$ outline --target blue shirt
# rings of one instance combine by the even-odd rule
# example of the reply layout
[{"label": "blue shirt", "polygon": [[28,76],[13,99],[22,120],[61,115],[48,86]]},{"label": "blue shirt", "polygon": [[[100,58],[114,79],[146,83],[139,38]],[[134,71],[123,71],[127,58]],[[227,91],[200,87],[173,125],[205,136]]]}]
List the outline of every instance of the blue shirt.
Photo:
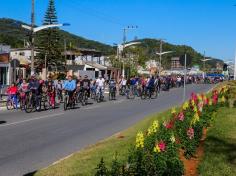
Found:
[{"label": "blue shirt", "polygon": [[72,81],[66,80],[63,85],[63,89],[70,91],[74,91],[76,88],[76,84],[75,80],[70,80]]}]

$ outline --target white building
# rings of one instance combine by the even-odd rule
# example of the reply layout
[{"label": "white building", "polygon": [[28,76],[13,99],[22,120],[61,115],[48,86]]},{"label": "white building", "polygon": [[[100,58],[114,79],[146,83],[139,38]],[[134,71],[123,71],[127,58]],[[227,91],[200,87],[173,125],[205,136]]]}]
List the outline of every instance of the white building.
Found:
[{"label": "white building", "polygon": [[9,75],[10,71],[9,63],[10,57],[9,59],[10,46],[0,44],[0,86],[3,85],[9,85],[10,73]]}]

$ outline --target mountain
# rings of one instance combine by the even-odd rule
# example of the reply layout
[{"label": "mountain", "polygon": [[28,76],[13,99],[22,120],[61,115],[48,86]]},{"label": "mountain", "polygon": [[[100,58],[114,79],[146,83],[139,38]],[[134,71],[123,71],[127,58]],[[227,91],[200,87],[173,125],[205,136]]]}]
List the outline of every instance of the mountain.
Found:
[{"label": "mountain", "polygon": [[[167,54],[162,56],[162,64],[164,67],[169,69],[171,65],[171,58],[174,57],[178,57],[185,58],[183,57],[186,52],[187,56],[187,66],[190,67],[197,65],[201,67],[203,67],[203,63],[202,61],[204,57],[203,55],[192,48],[192,47],[184,45],[175,45],[165,42],[163,42],[162,50],[163,52],[168,51],[173,51],[173,53]],[[131,49],[130,48],[130,52],[139,53],[137,54],[141,56],[140,64],[144,63],[144,61],[146,61],[150,60],[150,59],[159,61],[159,57],[156,53],[156,52],[160,52],[160,40],[145,38],[147,39],[143,39],[134,41],[135,42],[139,42],[142,44],[137,45]],[[207,61],[206,64],[206,68],[216,68],[217,63],[221,65],[224,64],[222,60],[210,57],[205,57],[212,60]]]},{"label": "mountain", "polygon": [[[24,40],[29,42],[30,33],[29,31],[22,28],[21,25],[24,24],[29,25],[23,22],[11,19],[5,18],[0,18],[0,43],[8,44],[9,45],[13,48],[23,47],[24,45]],[[73,48],[77,47],[84,48],[95,49],[100,51],[104,53],[105,54],[112,54],[115,50],[110,46],[96,41],[90,40],[83,38],[62,30],[60,30],[61,42],[62,47],[64,44],[64,39],[65,41],[66,39],[68,48],[71,46]],[[37,42],[37,35],[36,37],[36,44]]]},{"label": "mountain", "polygon": [[[4,18],[0,18],[0,43],[11,45],[12,48],[23,47],[24,45],[24,40],[29,42],[30,33],[26,30],[21,27],[21,24],[26,24],[23,22],[11,19]],[[67,46],[69,49],[71,45],[72,49],[78,47],[83,48],[95,49],[102,52],[106,55],[116,55],[116,48],[96,41],[86,39],[62,30],[60,30],[61,41],[61,45],[64,46],[64,40],[68,41],[67,42]],[[173,53],[169,54],[163,56],[162,63],[165,68],[170,68],[171,57],[178,56],[178,57],[184,55],[184,53],[188,53],[188,57],[191,61],[188,66],[198,65],[202,67],[203,63],[201,60],[203,59],[203,55],[198,52],[191,47],[184,45],[175,45],[168,43],[163,43],[163,51],[174,51]],[[155,39],[151,39],[145,38],[147,39],[135,40],[142,43],[133,48],[127,49],[127,50],[136,54],[139,58],[139,64],[143,64],[147,61],[151,59],[155,60],[159,60],[159,56],[156,55],[156,52],[159,51],[160,41]],[[206,68],[215,68],[217,63],[223,64],[223,61],[219,59],[211,58],[211,61],[207,61]],[[37,43],[37,35],[36,37],[36,45]]]}]

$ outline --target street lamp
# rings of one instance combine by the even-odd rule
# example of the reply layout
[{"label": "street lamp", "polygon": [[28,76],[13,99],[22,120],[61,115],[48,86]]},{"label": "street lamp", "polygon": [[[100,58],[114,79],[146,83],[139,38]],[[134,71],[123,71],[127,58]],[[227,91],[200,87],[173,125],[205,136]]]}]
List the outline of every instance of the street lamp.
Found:
[{"label": "street lamp", "polygon": [[[123,43],[122,50],[123,52],[124,48],[135,44],[139,44],[139,42],[135,42],[127,44],[126,43],[126,34],[128,30],[132,29],[136,29],[139,27],[137,26],[128,26],[124,28],[123,31]],[[122,76],[124,79],[125,73],[125,67],[124,69],[125,65],[124,62],[124,58],[123,56],[122,67]],[[119,45],[118,46],[119,48]]]},{"label": "street lamp", "polygon": [[[132,43],[122,44],[118,44],[117,47],[117,56],[121,55],[125,48],[129,47],[130,46],[139,44],[142,42],[130,42]],[[126,76],[125,75],[125,71],[124,66],[125,68],[124,63],[124,57],[122,60],[122,66],[123,64],[122,69],[122,77]]]},{"label": "street lamp", "polygon": [[[32,26],[25,25],[21,25],[21,27],[25,29],[30,30],[32,35],[31,48],[31,75],[35,74],[34,73],[34,49],[35,51],[34,44],[34,34],[42,30],[50,28],[60,27],[64,26],[68,26],[71,24],[67,23],[62,23],[64,24],[55,24],[45,25],[33,28],[32,27]],[[46,59],[46,56],[45,57]]]},{"label": "street lamp", "polygon": [[208,60],[205,56],[205,50],[204,52],[204,57],[201,61],[203,62],[203,79],[205,79],[205,73],[206,69],[205,71],[206,67],[205,69],[206,66],[206,64],[205,66],[206,62],[211,60],[213,60],[208,58]]},{"label": "street lamp", "polygon": [[162,65],[161,64],[162,60],[162,56],[166,54],[172,53],[175,51],[168,51],[164,52],[162,51],[163,41],[166,39],[159,39],[160,41],[160,52],[156,52],[157,55],[159,55],[159,68],[158,72],[159,72],[158,74],[160,75],[160,68],[161,70]]}]

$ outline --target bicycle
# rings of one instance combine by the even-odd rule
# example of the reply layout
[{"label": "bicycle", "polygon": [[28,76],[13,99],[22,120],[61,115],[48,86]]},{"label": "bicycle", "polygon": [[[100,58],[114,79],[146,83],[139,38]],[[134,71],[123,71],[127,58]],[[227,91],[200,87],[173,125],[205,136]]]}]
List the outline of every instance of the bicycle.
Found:
[{"label": "bicycle", "polygon": [[97,103],[99,103],[103,101],[104,99],[103,93],[102,92],[102,88],[100,87],[98,87],[96,91],[96,99]]},{"label": "bicycle", "polygon": [[115,100],[116,98],[116,87],[110,87],[109,90],[109,98],[110,102],[111,100]]},{"label": "bicycle", "polygon": [[6,104],[7,110],[10,110],[17,109],[18,102],[16,101],[18,101],[17,96],[18,95],[8,95],[8,98]]},{"label": "bicycle", "polygon": [[126,95],[126,86],[122,85],[119,90],[119,94],[122,96]]},{"label": "bicycle", "polygon": [[127,99],[134,99],[135,97],[135,87],[134,86],[130,86],[126,91],[126,95]]},{"label": "bicycle", "polygon": [[64,108],[65,112],[68,108],[69,107],[71,108],[69,109],[74,109],[75,107],[76,101],[76,97],[75,99],[76,93],[74,92],[72,92],[72,97],[69,96],[68,91],[65,91],[63,92],[64,96]]},{"label": "bicycle", "polygon": [[37,96],[35,92],[31,91],[30,92],[26,94],[26,97],[25,110],[26,113],[30,113],[34,111],[38,111],[38,113],[41,109],[40,101],[40,97],[38,95]]}]

